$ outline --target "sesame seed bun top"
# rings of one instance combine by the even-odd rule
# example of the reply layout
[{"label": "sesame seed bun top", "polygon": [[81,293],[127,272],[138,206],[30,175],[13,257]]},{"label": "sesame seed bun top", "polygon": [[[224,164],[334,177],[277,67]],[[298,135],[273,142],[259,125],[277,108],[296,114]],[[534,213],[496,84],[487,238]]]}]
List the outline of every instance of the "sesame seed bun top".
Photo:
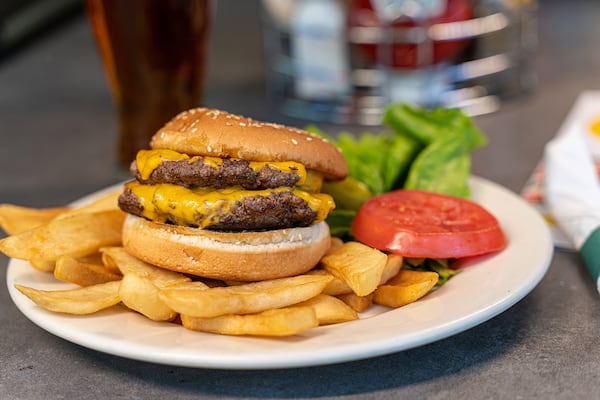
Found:
[{"label": "sesame seed bun top", "polygon": [[345,158],[337,148],[324,139],[300,129],[272,123],[259,122],[249,118],[214,109],[196,108],[178,114],[154,135],[150,144],[153,149],[168,149],[191,155],[211,156],[225,158],[238,158],[253,161],[293,161],[302,163],[309,169],[323,173],[326,179],[331,180],[343,179],[349,173]]}]

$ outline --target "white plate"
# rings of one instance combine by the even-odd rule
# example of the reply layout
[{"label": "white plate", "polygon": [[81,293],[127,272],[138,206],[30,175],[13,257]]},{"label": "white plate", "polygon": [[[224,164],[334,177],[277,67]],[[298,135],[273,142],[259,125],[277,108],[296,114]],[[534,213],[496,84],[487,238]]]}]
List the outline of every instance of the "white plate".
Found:
[{"label": "white plate", "polygon": [[64,339],[95,350],[133,359],[178,366],[231,369],[256,369],[310,366],[335,363],[372,357],[404,350],[442,339],[475,326],[506,310],[528,294],[542,279],[550,263],[553,249],[548,228],[537,212],[516,195],[500,186],[480,178],[472,178],[473,199],[487,208],[499,219],[509,239],[509,246],[500,253],[474,260],[463,266],[463,271],[444,286],[417,302],[393,311],[383,307],[373,307],[357,321],[318,328],[289,338],[277,339],[250,337],[232,337],[189,331],[177,325],[153,322],[132,312],[118,309],[83,317],[54,314],[39,308],[12,286],[16,283],[42,289],[56,289],[70,287],[53,279],[51,274],[44,274],[36,271],[23,261],[11,260],[8,267],[7,282],[12,299],[23,314],[40,327]]}]

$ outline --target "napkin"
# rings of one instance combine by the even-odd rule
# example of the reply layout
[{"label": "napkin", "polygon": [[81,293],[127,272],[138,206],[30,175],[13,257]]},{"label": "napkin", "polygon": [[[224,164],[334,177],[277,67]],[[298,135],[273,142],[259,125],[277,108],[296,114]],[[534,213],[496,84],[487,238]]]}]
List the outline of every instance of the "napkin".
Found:
[{"label": "napkin", "polygon": [[[590,122],[583,118],[577,118],[573,112],[563,125],[555,138],[546,144],[544,156],[545,172],[545,199],[546,207],[564,234],[570,241],[574,249],[579,252],[586,266],[596,283],[597,288],[600,293],[600,184],[594,161],[586,137]],[[600,103],[596,111],[600,116]]]}]

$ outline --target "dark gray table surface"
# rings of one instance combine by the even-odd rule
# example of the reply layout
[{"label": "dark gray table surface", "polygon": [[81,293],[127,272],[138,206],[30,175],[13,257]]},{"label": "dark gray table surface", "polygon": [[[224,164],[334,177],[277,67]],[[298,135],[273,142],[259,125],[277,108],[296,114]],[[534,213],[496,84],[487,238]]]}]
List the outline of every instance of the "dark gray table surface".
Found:
[{"label": "dark gray table surface", "polygon": [[[546,276],[529,295],[505,312],[480,325],[449,338],[411,350],[370,359],[320,367],[267,371],[229,371],[173,367],[129,360],[83,348],[48,333],[21,315],[10,299],[5,285],[0,285],[0,399],[97,398],[318,398],[394,399],[403,398],[444,399],[470,398],[517,399],[597,399],[600,374],[600,299],[578,256],[569,252],[556,252]],[[81,17],[0,65],[0,201],[33,206],[59,206],[119,180],[115,167],[116,122],[104,75],[85,19]],[[540,84],[535,92],[506,103],[499,112],[475,119],[491,140],[489,145],[474,154],[473,171],[518,193],[543,153],[544,144],[554,135],[580,91],[600,88],[600,54],[597,43],[600,38],[600,1],[565,1],[540,1],[540,45],[537,67]],[[210,106],[282,122],[301,124],[276,114],[265,97],[259,13],[254,2],[237,2],[221,0],[213,32],[206,103]],[[6,267],[8,259],[0,255],[0,266]]]}]

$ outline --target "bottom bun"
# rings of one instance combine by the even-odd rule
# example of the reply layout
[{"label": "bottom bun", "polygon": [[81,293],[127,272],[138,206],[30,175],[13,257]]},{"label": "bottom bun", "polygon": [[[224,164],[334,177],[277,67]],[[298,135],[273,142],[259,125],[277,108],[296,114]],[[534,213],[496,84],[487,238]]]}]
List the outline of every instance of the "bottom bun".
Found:
[{"label": "bottom bun", "polygon": [[128,215],[123,226],[123,246],[132,255],[151,264],[171,270],[209,278],[225,280],[252,281],[279,278],[301,274],[313,268],[327,251],[330,244],[330,234],[328,225],[324,222],[307,227],[255,232],[221,232],[156,223],[133,215]]}]

